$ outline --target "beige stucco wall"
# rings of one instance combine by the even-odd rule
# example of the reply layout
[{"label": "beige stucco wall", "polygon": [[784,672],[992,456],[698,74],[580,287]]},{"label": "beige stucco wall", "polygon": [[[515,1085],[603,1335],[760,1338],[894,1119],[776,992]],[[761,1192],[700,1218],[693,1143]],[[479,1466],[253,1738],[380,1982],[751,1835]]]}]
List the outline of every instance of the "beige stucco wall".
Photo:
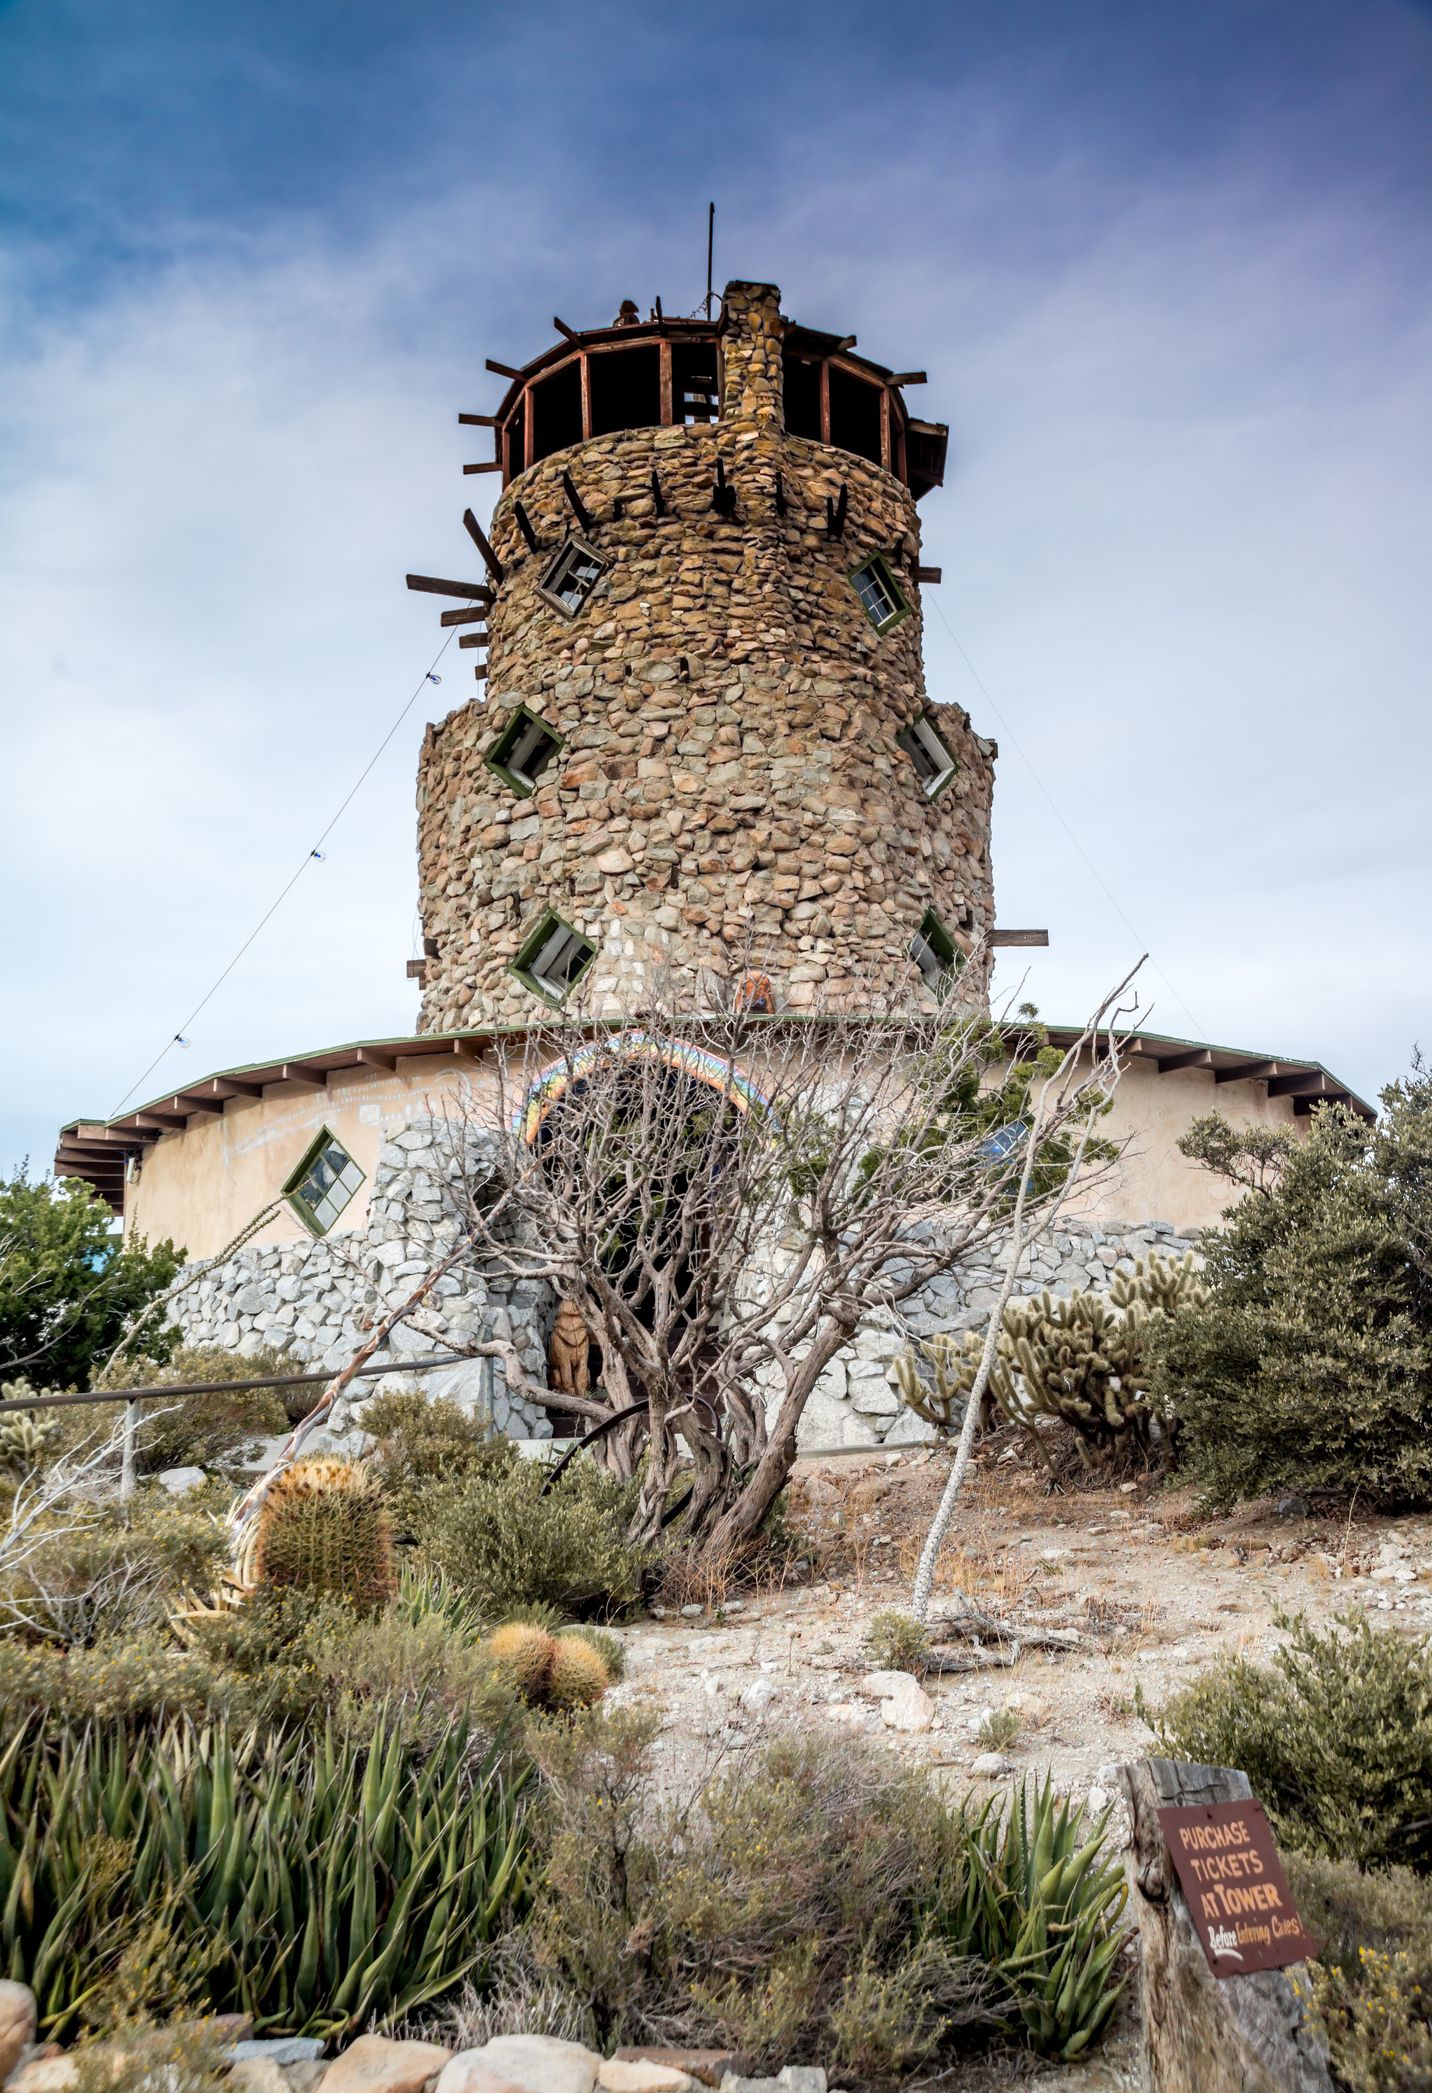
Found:
[{"label": "beige stucco wall", "polygon": [[[283,1186],[321,1129],[334,1133],[364,1172],[365,1182],[341,1216],[334,1234],[364,1225],[381,1140],[428,1110],[456,1109],[464,1098],[489,1111],[496,1088],[494,1067],[470,1063],[447,1065],[430,1058],[400,1059],[394,1074],[368,1068],[333,1073],[324,1089],[290,1083],[270,1085],[261,1099],[230,1099],[223,1114],[192,1121],[184,1131],[163,1135],[145,1156],[137,1182],[125,1188],[125,1228],[153,1240],[172,1239],[196,1259],[216,1254],[268,1203],[281,1196]],[[287,1204],[250,1239],[257,1245],[311,1240],[311,1234]]]},{"label": "beige stucco wall", "polygon": [[1214,1225],[1234,1196],[1234,1187],[1179,1154],[1177,1142],[1195,1118],[1216,1108],[1236,1125],[1307,1126],[1296,1119],[1291,1098],[1269,1099],[1266,1081],[1242,1080],[1217,1084],[1210,1069],[1187,1069],[1160,1074],[1152,1063],[1133,1056],[1126,1064],[1112,1108],[1099,1131],[1125,1148],[1120,1162],[1106,1178],[1070,1198],[1070,1213],[1101,1223],[1107,1220],[1165,1220],[1181,1231]]},{"label": "beige stucco wall", "polygon": [[[321,1128],[333,1132],[365,1173],[365,1184],[345,1211],[336,1232],[363,1226],[381,1139],[418,1117],[469,1103],[480,1113],[491,1113],[498,1091],[495,1061],[454,1063],[419,1057],[399,1060],[395,1073],[369,1069],[335,1072],[324,1089],[289,1083],[271,1085],[261,1099],[231,1099],[222,1115],[195,1120],[182,1132],[164,1135],[147,1153],[137,1182],[127,1188],[125,1225],[153,1240],[170,1237],[196,1259],[214,1255],[275,1198]],[[1297,1125],[1290,1099],[1269,1100],[1265,1081],[1215,1082],[1210,1071],[1191,1069],[1162,1074],[1135,1057],[1129,1061],[1103,1132],[1125,1146],[1122,1160],[1105,1178],[1071,1197],[1069,1213],[1095,1222],[1164,1220],[1180,1230],[1214,1224],[1232,1189],[1177,1153],[1177,1140],[1196,1116],[1216,1107],[1237,1123]],[[300,1218],[285,1205],[252,1239],[258,1245],[308,1240]],[[520,1045],[513,1045],[509,1086],[521,1081]]]}]

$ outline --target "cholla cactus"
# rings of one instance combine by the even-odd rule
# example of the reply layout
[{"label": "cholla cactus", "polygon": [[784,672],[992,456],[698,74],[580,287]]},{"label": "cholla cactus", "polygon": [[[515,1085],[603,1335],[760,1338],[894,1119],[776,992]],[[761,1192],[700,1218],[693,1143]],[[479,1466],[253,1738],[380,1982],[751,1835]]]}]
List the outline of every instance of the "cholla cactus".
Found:
[{"label": "cholla cactus", "polygon": [[[1147,1390],[1150,1335],[1179,1307],[1195,1304],[1208,1293],[1191,1252],[1178,1263],[1156,1257],[1138,1261],[1132,1272],[1117,1274],[1107,1294],[1088,1290],[1063,1297],[1049,1293],[1009,1302],[1002,1324],[990,1392],[1012,1421],[1027,1423],[1032,1413],[1068,1423],[1084,1441],[1106,1453],[1127,1442],[1147,1445],[1152,1415]],[[899,1365],[901,1391],[916,1413],[948,1429],[958,1422],[981,1354],[983,1335],[969,1330],[958,1336],[939,1335],[922,1349],[933,1385],[926,1381],[913,1354]]]},{"label": "cholla cactus", "polygon": [[395,1590],[391,1522],[377,1485],[362,1466],[332,1457],[317,1456],[297,1460],[274,1479],[260,1505],[253,1542],[253,1576],[256,1586],[297,1590],[344,1598],[364,1609],[379,1608]]},{"label": "cholla cactus", "polygon": [[[58,1418],[42,1419],[33,1412],[16,1412],[0,1417],[0,1472],[16,1480],[32,1473],[43,1464],[47,1449],[59,1438],[61,1427]],[[0,1383],[0,1396],[7,1400],[28,1399],[34,1392],[27,1382]]]}]

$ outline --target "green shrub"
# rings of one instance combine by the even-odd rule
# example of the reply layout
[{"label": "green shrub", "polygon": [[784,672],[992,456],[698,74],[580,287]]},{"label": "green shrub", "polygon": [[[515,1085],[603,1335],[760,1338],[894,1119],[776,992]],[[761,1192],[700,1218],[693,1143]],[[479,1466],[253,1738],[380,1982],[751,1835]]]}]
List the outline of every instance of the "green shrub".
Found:
[{"label": "green shrub", "polygon": [[1242,1769],[1287,1844],[1373,1866],[1401,1863],[1425,1872],[1432,1868],[1432,1652],[1425,1641],[1407,1639],[1394,1629],[1375,1629],[1360,1612],[1350,1611],[1321,1631],[1302,1618],[1278,1620],[1291,1636],[1266,1667],[1236,1656],[1221,1659],[1170,1700],[1155,1718],[1161,1749],[1175,1758]]},{"label": "green shrub", "polygon": [[54,1644],[28,1644],[13,1636],[0,1637],[0,1725],[7,1732],[17,1720],[50,1712],[56,1717],[81,1723],[96,1718],[104,1721],[230,1711],[237,1715],[259,1713],[262,1697],[243,1680],[221,1670],[201,1651],[175,1650],[157,1630],[130,1639],[109,1641],[94,1649],[66,1649]]},{"label": "green shrub", "polygon": [[418,1391],[393,1391],[376,1396],[363,1405],[359,1418],[363,1430],[376,1441],[372,1465],[402,1531],[410,1530],[432,1486],[474,1474],[502,1471],[516,1456],[508,1440],[495,1438],[490,1425],[447,1398],[429,1399]]},{"label": "green shrub", "polygon": [[895,1609],[880,1609],[870,1617],[864,1640],[866,1654],[876,1668],[903,1671],[922,1676],[928,1666],[932,1648],[930,1633],[923,1624]]},{"label": "green shrub", "polygon": [[[1270,1176],[1226,1211],[1222,1229],[1203,1236],[1208,1299],[1178,1312],[1161,1332],[1154,1392],[1179,1421],[1187,1470],[1215,1506],[1281,1489],[1356,1494],[1362,1504],[1428,1504],[1432,1494],[1432,1261],[1417,1252],[1432,1231],[1432,1077],[1422,1071],[1383,1092],[1384,1116],[1371,1130],[1349,1108],[1325,1107],[1314,1116],[1310,1137],[1279,1152]],[[1182,1145],[1242,1183],[1240,1156],[1246,1149],[1216,1117],[1196,1126]]]},{"label": "green shrub", "polygon": [[738,2049],[759,2067],[798,2055],[820,2055],[844,2076],[881,2081],[932,2069],[976,2028],[1019,2027],[1033,2045],[1074,2056],[1093,2041],[1118,1996],[1123,1871],[1102,1860],[1102,1833],[1044,1791],[1017,1799],[1010,1812],[950,1810],[926,1777],[855,1741],[779,1736],[687,1798],[654,1794],[648,1758],[658,1723],[634,1711],[592,1712],[538,1733],[533,1746],[547,1778],[541,1878],[532,1923],[534,1955],[561,1995],[589,2003],[599,2043],[664,2039]]},{"label": "green shrub", "polygon": [[221,1382],[232,1384],[221,1393],[176,1397],[171,1405],[160,1399],[142,1403],[136,1451],[138,1471],[147,1475],[178,1466],[210,1466],[234,1459],[261,1440],[286,1433],[290,1420],[279,1390],[245,1386],[260,1376],[297,1372],[294,1360],[269,1349],[245,1355],[217,1347],[181,1347],[165,1363],[146,1355],[127,1356],[97,1379],[96,1388],[111,1389]]},{"label": "green shrub", "polygon": [[169,1976],[204,2010],[251,2012],[260,2031],[331,2034],[398,2017],[459,1984],[479,1964],[494,1933],[521,1913],[527,1833],[525,1808],[496,1760],[475,1755],[465,1725],[450,1724],[422,1750],[414,1750],[397,1717],[388,1717],[361,1741],[333,1728],[266,1730],[215,1723],[70,1724],[38,1719],[15,1727],[0,1755],[0,1963],[27,1974],[47,2037],[63,2036],[83,2021],[87,2001],[145,1965],[157,1920],[163,1920]]},{"label": "green shrub", "polygon": [[160,1488],[139,1492],[125,1515],[117,1505],[77,1508],[72,1526],[61,1521],[0,1587],[0,1616],[29,1635],[76,1647],[90,1647],[109,1637],[131,1635],[164,1620],[174,1599],[188,1588],[210,1582],[227,1546],[223,1525],[213,1512],[176,1502]]},{"label": "green shrub", "polygon": [[577,1459],[549,1494],[542,1495],[545,1469],[512,1453],[496,1464],[427,1491],[416,1525],[422,1559],[476,1604],[490,1622],[507,1620],[532,1603],[551,1605],[564,1617],[612,1615],[632,1606],[639,1597],[650,1554],[629,1544],[625,1533],[637,1498],[638,1484],[619,1480],[591,1459]]},{"label": "green shrub", "polygon": [[1432,1883],[1404,1867],[1366,1875],[1349,1862],[1292,1853],[1287,1856],[1288,1881],[1305,1928],[1323,1944],[1319,1958],[1297,1982],[1311,1987],[1312,2006],[1325,2032],[1338,2082],[1354,2093],[1373,2093],[1432,2085]]}]

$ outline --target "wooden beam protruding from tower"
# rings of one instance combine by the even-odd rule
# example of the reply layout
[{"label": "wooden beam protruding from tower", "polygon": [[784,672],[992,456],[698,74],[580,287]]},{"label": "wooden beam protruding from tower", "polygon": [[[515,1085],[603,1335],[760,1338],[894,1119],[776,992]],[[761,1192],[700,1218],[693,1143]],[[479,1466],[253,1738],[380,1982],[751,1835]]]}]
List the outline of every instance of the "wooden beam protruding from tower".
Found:
[{"label": "wooden beam protruding from tower", "polygon": [[849,482],[842,481],[838,500],[827,496],[826,503],[826,521],[827,535],[833,539],[843,538],[847,518],[849,497]]},{"label": "wooden beam protruding from tower", "polygon": [[489,541],[470,510],[464,510],[463,524],[482,556],[488,571],[494,583],[500,586],[505,578],[505,570]]},{"label": "wooden beam protruding from tower", "polygon": [[490,606],[495,600],[492,590],[484,586],[426,576],[409,574],[405,577],[408,590],[449,596]]},{"label": "wooden beam protruding from tower", "polygon": [[524,504],[518,499],[514,499],[513,506],[514,515],[524,539],[533,555],[541,553],[542,545],[536,533]]},{"label": "wooden beam protruding from tower", "polygon": [[719,455],[716,461],[715,480],[712,493],[711,506],[713,511],[724,518],[735,516],[737,505],[736,491],[726,480],[724,464]]},{"label": "wooden beam protruding from tower", "polygon": [[485,606],[471,610],[446,611],[440,614],[440,627],[446,628],[485,623],[489,611]]},{"label": "wooden beam protruding from tower", "polygon": [[667,505],[662,488],[658,472],[653,470],[650,477],[650,483],[655,515],[659,518],[667,515]]},{"label": "wooden beam protruding from tower", "polygon": [[582,500],[568,472],[564,470],[562,474],[562,484],[564,493],[580,528],[585,533],[590,534],[593,528],[593,521]]},{"label": "wooden beam protruding from tower", "polygon": [[785,492],[782,473],[778,469],[775,478],[774,505],[776,514],[783,517],[788,513],[789,503]]}]

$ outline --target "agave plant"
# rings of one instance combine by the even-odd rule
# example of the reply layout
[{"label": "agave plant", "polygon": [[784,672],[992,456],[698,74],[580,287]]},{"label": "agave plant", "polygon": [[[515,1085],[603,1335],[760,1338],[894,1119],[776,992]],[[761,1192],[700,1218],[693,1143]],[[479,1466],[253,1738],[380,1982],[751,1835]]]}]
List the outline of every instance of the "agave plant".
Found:
[{"label": "agave plant", "polygon": [[1083,2053],[1105,2025],[1124,1986],[1114,1967],[1129,1933],[1121,1918],[1128,1893],[1122,1867],[1104,1858],[1107,1818],[1090,1825],[1084,1810],[1055,1795],[1048,1777],[1032,1791],[1023,1783],[1004,1811],[996,1798],[965,1818],[961,1842],[962,1876],[940,1919],[953,1944],[988,1963],[1008,1986],[1030,2047],[1068,2061]]},{"label": "agave plant", "polygon": [[172,2005],[251,2013],[260,2031],[330,2035],[401,2017],[463,1980],[481,1964],[493,1935],[525,1910],[528,1827],[519,1787],[492,1755],[480,1757],[460,1725],[449,1729],[429,1755],[413,1754],[395,1717],[385,1711],[369,1742],[335,1732],[233,1730],[222,1722],[21,1724],[0,1752],[0,1966],[35,1989],[45,2035],[65,2036],[89,2018],[88,2008],[132,1951],[147,1914],[166,1909],[176,1967],[189,1951],[189,1991]]}]

